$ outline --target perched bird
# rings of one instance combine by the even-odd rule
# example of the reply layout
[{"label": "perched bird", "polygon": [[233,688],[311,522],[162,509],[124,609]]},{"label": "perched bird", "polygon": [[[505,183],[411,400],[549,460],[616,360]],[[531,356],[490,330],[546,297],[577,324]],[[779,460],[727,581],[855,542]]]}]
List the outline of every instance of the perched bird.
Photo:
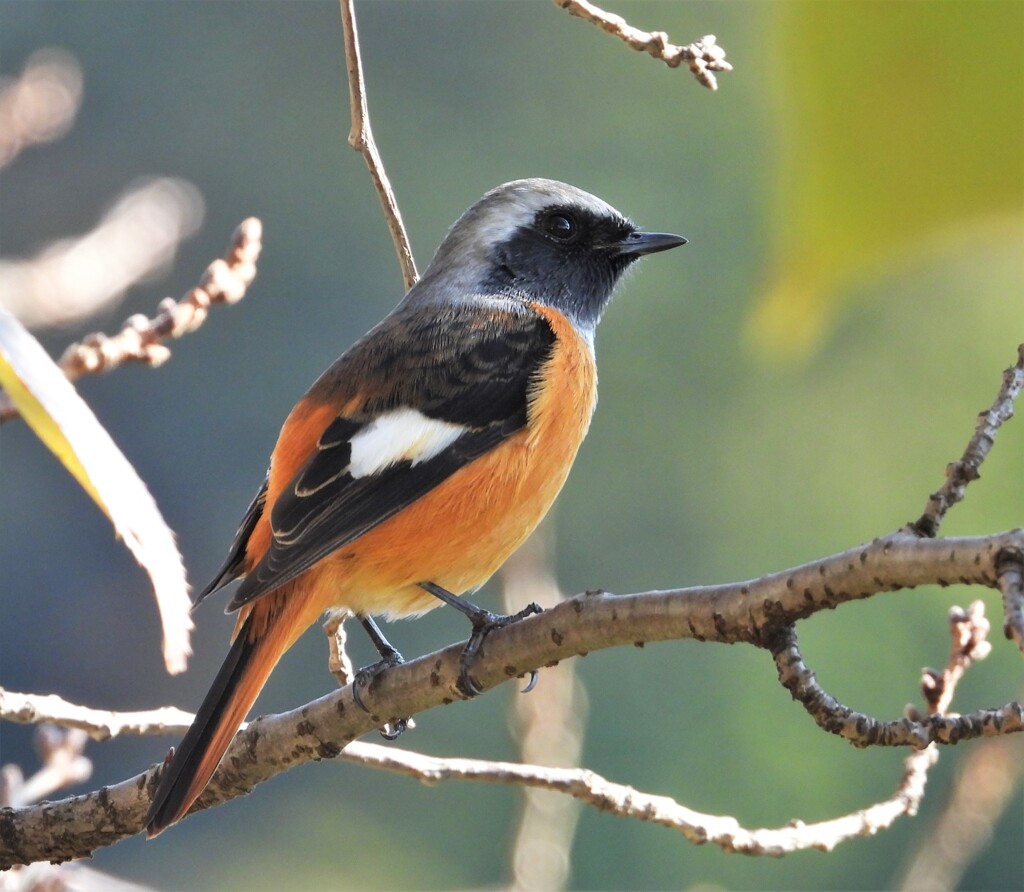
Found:
[{"label": "perched bird", "polygon": [[475,629],[463,657],[463,688],[476,692],[467,670],[485,633],[518,617],[498,617],[457,597],[480,587],[538,525],[560,490],[591,420],[596,401],[595,328],[620,276],[639,257],[685,244],[681,236],[639,231],[628,219],[597,197],[557,181],[525,178],[490,190],[453,225],[421,279],[384,320],[359,340],[317,380],[288,416],[274,449],[266,481],[247,510],[224,565],[195,602],[235,580],[242,580],[227,610],[239,612],[230,652],[173,759],[163,767],[146,823],[151,838],[181,818],[203,790],[279,658],[324,611],[349,610],[361,620],[382,656],[381,662],[360,672],[355,690],[378,670],[401,661],[371,617],[395,618],[423,613],[445,601],[469,616]]}]

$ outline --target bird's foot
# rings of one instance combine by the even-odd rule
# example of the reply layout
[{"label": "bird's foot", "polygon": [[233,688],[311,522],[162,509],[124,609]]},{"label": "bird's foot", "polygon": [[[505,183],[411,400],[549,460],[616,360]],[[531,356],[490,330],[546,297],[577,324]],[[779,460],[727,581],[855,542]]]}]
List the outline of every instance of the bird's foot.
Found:
[{"label": "bird's foot", "polygon": [[[361,695],[380,674],[405,662],[404,658],[398,650],[388,643],[372,619],[368,617],[360,617],[360,621],[370,636],[381,657],[378,661],[358,670],[352,682],[352,692],[354,701],[364,712],[370,712]],[[380,730],[381,736],[387,740],[395,740],[404,732],[414,727],[412,718],[402,718],[386,723]]]},{"label": "bird's foot", "polygon": [[[508,615],[495,613],[479,607],[433,583],[420,583],[421,587],[458,610],[469,619],[472,625],[472,631],[460,657],[460,673],[458,688],[468,697],[474,697],[484,692],[470,674],[470,668],[479,651],[484,640],[491,632],[519,621],[529,616],[544,612],[537,603],[531,603],[517,613]],[[538,675],[537,670],[530,670],[531,678],[522,693],[527,693],[534,688]]]}]

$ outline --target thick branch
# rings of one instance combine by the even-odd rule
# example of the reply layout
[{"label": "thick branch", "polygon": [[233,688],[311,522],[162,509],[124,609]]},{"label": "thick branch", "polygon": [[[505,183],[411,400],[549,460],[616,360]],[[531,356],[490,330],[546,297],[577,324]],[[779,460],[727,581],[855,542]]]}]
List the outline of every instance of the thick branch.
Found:
[{"label": "thick branch", "polygon": [[[1024,549],[1024,529],[987,537],[928,540],[897,533],[825,559],[745,583],[618,596],[595,592],[577,596],[544,613],[491,634],[474,669],[474,678],[484,691],[524,673],[588,651],[649,641],[693,638],[706,641],[752,643],[765,647],[785,625],[824,609],[881,592],[929,584],[997,585],[996,562],[1005,549]],[[207,808],[248,792],[257,784],[300,763],[337,757],[347,744],[387,722],[463,699],[458,688],[460,644],[396,667],[378,676],[362,696],[374,713],[365,713],[354,704],[348,687],[285,714],[257,719],[236,737],[222,765],[194,808]],[[155,772],[150,771],[95,793],[21,810],[0,810],[0,867],[40,857],[58,860],[82,856],[141,830]],[[971,716],[925,719],[920,725],[929,739],[951,743],[970,734],[993,736],[1022,730],[1024,709],[1012,703],[996,721],[977,726]]]}]

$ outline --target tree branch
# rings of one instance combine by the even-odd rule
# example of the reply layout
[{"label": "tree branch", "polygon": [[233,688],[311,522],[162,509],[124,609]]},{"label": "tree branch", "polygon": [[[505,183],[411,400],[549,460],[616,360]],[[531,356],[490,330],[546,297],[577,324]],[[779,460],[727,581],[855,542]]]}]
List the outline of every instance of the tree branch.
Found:
[{"label": "tree branch", "polygon": [[733,71],[731,64],[725,61],[725,50],[718,46],[714,35],[707,35],[695,42],[685,46],[678,46],[670,43],[666,32],[646,32],[629,25],[623,17],[607,12],[586,0],[552,0],[555,4],[575,16],[595,24],[604,31],[621,39],[635,50],[647,53],[674,68],[685,62],[699,83],[712,90],[717,90],[717,82],[713,71]]},{"label": "tree branch", "polygon": [[398,205],[373,138],[369,117],[354,10],[354,0],[340,0],[340,5],[349,88],[352,125],[348,143],[364,157],[380,201],[398,258],[406,290],[410,288],[418,281],[418,272]]},{"label": "tree branch", "polygon": [[[151,320],[140,314],[129,317],[120,332],[109,337],[101,333],[92,334],[68,347],[58,363],[70,381],[85,375],[110,371],[128,360],[157,367],[170,357],[170,350],[163,342],[196,330],[206,319],[211,306],[218,303],[233,304],[241,300],[256,274],[256,263],[262,248],[262,225],[257,218],[248,218],[237,227],[224,257],[213,261],[207,268],[196,286],[178,302],[168,297],[160,303],[157,315]],[[0,423],[19,416],[18,411],[4,394],[0,392]]]},{"label": "tree branch", "polygon": [[[883,592],[929,584],[997,585],[996,559],[1006,548],[1024,549],[1024,529],[986,537],[929,539],[898,533],[825,559],[743,583],[616,596],[604,593],[580,594],[550,610],[489,635],[473,673],[482,690],[488,690],[512,678],[572,656],[614,646],[628,646],[647,641],[687,639],[768,646],[785,626],[825,609]],[[461,643],[383,672],[362,695],[373,712],[365,713],[354,704],[349,686],[290,712],[258,719],[238,734],[214,778],[194,808],[208,808],[245,793],[268,778],[302,763],[337,757],[350,742],[387,722],[464,699],[457,686]],[[152,768],[139,776],[93,793],[19,810],[0,809],[0,868],[38,858],[57,860],[79,857],[141,830],[156,771]],[[950,744],[969,736],[994,736],[1024,729],[1024,706],[1011,702],[995,716],[929,717],[919,722],[909,719],[907,740],[891,742],[918,745],[924,740]]]},{"label": "tree branch", "polygon": [[518,785],[565,794],[602,812],[659,824],[679,831],[689,841],[696,844],[711,843],[729,852],[776,857],[811,847],[828,851],[843,841],[858,836],[871,835],[905,814],[913,814],[923,795],[926,773],[935,758],[919,759],[920,753],[913,753],[892,798],[841,818],[809,825],[797,820],[781,828],[745,829],[734,817],[705,814],[688,808],[669,797],[641,792],[629,786],[611,782],[590,770],[574,768],[568,769],[466,759],[438,759],[372,744],[351,744],[340,757],[411,777],[430,784],[454,779]]},{"label": "tree branch", "polygon": [[997,556],[996,567],[998,578],[998,586],[1002,595],[1004,614],[1004,623],[1003,630],[1006,638],[1016,642],[1020,650],[1024,653],[1024,552],[1009,547]]},{"label": "tree branch", "polygon": [[42,725],[36,730],[35,745],[40,757],[41,767],[37,772],[26,779],[18,766],[11,764],[4,765],[0,771],[0,806],[23,806],[43,798],[64,787],[85,782],[92,774],[92,762],[83,755],[88,735],[79,730],[65,731],[49,725]]},{"label": "tree branch", "polygon": [[1024,388],[1024,342],[1018,346],[1018,355],[1016,363],[1004,371],[1002,385],[991,407],[979,414],[975,432],[960,459],[947,466],[946,479],[942,487],[931,495],[921,517],[908,526],[909,530],[919,535],[932,537],[937,534],[946,513],[952,506],[963,499],[967,485],[980,477],[980,466],[993,446],[996,434],[1003,423],[1014,416],[1013,404]]},{"label": "tree branch", "polygon": [[102,741],[125,735],[182,734],[192,722],[194,715],[174,707],[134,712],[119,712],[95,709],[71,703],[56,695],[32,695],[8,691],[0,687],[0,718],[23,724],[51,724],[61,727],[81,730],[95,741]]}]

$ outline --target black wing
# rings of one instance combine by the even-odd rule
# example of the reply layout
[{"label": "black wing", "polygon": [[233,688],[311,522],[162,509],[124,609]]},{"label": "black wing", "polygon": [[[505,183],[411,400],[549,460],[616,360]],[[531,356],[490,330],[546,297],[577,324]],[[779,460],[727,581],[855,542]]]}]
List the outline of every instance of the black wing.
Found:
[{"label": "black wing", "polygon": [[[555,334],[543,316],[523,304],[502,303],[482,306],[476,301],[465,306],[448,308],[441,314],[403,307],[353,347],[313,386],[308,397],[315,402],[330,399],[341,405],[351,398],[350,381],[360,381],[366,399],[355,413],[337,417],[322,434],[317,449],[280,494],[271,510],[272,542],[266,554],[243,581],[228,609],[234,610],[289,581],[332,552],[348,544],[392,516],[526,425],[531,386],[552,354]],[[352,439],[383,412],[401,408],[413,408],[429,418],[463,426],[467,429],[448,447],[424,462],[399,461],[375,473],[353,479],[349,471]]]},{"label": "black wing", "polygon": [[243,575],[245,571],[246,555],[246,548],[250,537],[264,511],[269,479],[269,473],[249,506],[237,531],[226,559],[211,582],[195,597],[192,607],[194,609],[209,595]]}]

